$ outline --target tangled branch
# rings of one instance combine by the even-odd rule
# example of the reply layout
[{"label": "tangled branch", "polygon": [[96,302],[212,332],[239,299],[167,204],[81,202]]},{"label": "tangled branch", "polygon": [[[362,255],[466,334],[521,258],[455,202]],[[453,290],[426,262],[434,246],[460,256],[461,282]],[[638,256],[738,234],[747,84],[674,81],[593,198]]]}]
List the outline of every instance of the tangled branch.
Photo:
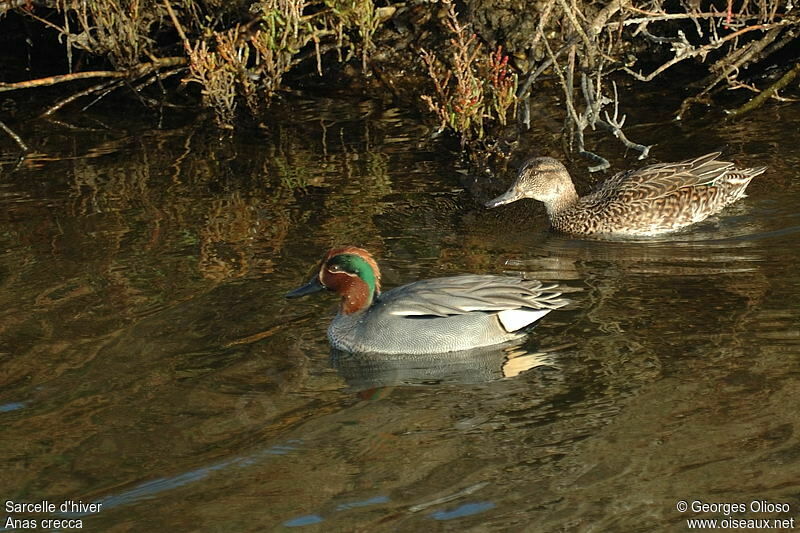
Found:
[{"label": "tangled branch", "polygon": [[[609,132],[628,148],[639,152],[640,159],[648,156],[651,147],[630,140],[623,131],[626,115],[620,111],[621,103],[616,81],[609,78],[612,73],[624,73],[637,82],[651,82],[679,63],[689,61],[709,62],[709,75],[698,92],[684,101],[679,112],[679,117],[692,104],[725,88],[753,87],[739,80],[745,68],[765,59],[795,40],[800,31],[800,20],[790,12],[792,8],[776,0],[763,0],[757,3],[744,2],[736,13],[729,1],[727,10],[701,12],[684,4],[686,13],[666,13],[663,0],[650,0],[645,9],[633,6],[629,0],[610,2],[590,17],[588,8],[567,0],[548,0],[542,8],[536,31],[529,42],[528,55],[534,57],[539,46],[544,49],[540,60],[530,63],[517,95],[520,100],[520,123],[529,127],[529,100],[538,79],[548,71],[556,75],[564,98],[565,124],[569,142],[580,155],[592,161],[591,171],[607,168],[608,163],[603,157],[586,149],[585,129],[599,127]],[[669,47],[672,56],[646,74],[636,67],[636,56],[631,50]],[[790,82],[784,82],[752,99],[755,106]],[[546,36],[544,32],[553,30],[553,21],[561,20],[561,35]],[[687,23],[694,25],[694,32],[687,38]],[[796,67],[785,75],[794,78]],[[738,116],[739,109],[731,115]]]}]

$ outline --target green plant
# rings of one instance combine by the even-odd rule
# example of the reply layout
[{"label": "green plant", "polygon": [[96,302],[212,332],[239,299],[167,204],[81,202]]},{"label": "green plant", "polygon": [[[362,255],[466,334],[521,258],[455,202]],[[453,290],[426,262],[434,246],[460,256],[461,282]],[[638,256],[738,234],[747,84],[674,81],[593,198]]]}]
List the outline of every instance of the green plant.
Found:
[{"label": "green plant", "polygon": [[435,87],[435,96],[425,95],[421,97],[428,107],[439,119],[441,129],[449,128],[461,135],[463,143],[475,138],[480,139],[484,136],[484,123],[486,119],[495,120],[501,124],[506,125],[509,109],[516,109],[517,76],[508,65],[508,57],[503,55],[501,47],[487,57],[483,46],[474,34],[469,33],[466,26],[459,23],[454,6],[450,0],[444,0],[447,10],[444,23],[451,35],[447,52],[447,63],[443,62],[435,53],[422,49],[421,56]]},{"label": "green plant", "polygon": [[[242,98],[253,115],[259,113],[281,86],[284,75],[303,60],[302,50],[310,43],[314,43],[318,72],[322,73],[320,42],[329,37],[336,37],[336,48],[340,49],[346,44],[344,40],[345,30],[356,28],[361,39],[362,63],[366,64],[367,54],[372,45],[371,39],[379,21],[372,0],[326,0],[323,4],[301,0],[266,0],[252,5],[251,12],[257,17],[247,27],[239,25],[226,32],[208,32],[207,36],[192,47],[190,54],[190,74],[186,80],[201,85],[205,105],[214,109],[221,125],[230,124],[234,116],[237,98]],[[311,14],[305,14],[311,7],[315,9]]]}]

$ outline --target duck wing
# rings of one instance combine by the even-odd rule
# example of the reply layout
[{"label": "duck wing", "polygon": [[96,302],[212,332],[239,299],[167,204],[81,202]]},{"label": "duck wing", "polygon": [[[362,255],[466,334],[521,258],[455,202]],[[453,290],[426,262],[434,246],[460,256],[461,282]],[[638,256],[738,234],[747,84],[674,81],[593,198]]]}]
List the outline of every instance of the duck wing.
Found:
[{"label": "duck wing", "polygon": [[389,314],[403,316],[436,316],[441,317],[465,314],[478,311],[493,312],[516,309],[550,310],[559,308],[569,303],[568,299],[560,298],[561,294],[556,284],[546,285],[539,281],[505,276],[483,275],[465,275],[424,280],[396,288],[381,294],[378,301]]},{"label": "duck wing", "polygon": [[734,168],[734,163],[716,160],[722,152],[713,152],[697,158],[680,162],[656,164],[639,169],[620,173],[610,178],[599,186],[595,194],[609,199],[623,197],[627,200],[651,200],[667,196],[682,188],[710,184]]}]

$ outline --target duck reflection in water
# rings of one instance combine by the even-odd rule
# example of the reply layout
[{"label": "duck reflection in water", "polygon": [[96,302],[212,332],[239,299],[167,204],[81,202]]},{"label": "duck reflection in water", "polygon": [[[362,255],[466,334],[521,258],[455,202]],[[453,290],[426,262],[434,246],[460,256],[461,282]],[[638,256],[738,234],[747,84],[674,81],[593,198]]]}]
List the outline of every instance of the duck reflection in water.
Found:
[{"label": "duck reflection in water", "polygon": [[385,354],[353,353],[333,349],[330,356],[331,364],[340,374],[351,388],[359,390],[391,386],[412,385],[473,384],[515,377],[529,370],[539,367],[557,368],[557,353],[528,351],[524,346],[524,340],[499,346],[486,347],[463,351],[434,354]]}]

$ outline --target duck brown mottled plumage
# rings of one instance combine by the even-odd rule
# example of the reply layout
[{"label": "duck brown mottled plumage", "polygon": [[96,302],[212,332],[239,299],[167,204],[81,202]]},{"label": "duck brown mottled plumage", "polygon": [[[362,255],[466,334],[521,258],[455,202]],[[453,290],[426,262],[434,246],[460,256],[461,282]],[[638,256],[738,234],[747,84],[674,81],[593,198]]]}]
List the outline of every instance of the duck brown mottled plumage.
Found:
[{"label": "duck brown mottled plumage", "polygon": [[703,220],[745,196],[745,189],[751,180],[765,171],[766,167],[736,169],[733,163],[719,160],[720,152],[713,152],[697,158],[679,162],[658,164],[619,173],[599,185],[594,192],[582,197],[577,195],[569,173],[558,160],[548,157],[532,158],[523,165],[514,184],[506,193],[485,204],[491,208],[525,198],[541,200],[545,205],[550,223],[555,230],[575,235],[615,234],[620,235],[653,235],[676,230]]}]

